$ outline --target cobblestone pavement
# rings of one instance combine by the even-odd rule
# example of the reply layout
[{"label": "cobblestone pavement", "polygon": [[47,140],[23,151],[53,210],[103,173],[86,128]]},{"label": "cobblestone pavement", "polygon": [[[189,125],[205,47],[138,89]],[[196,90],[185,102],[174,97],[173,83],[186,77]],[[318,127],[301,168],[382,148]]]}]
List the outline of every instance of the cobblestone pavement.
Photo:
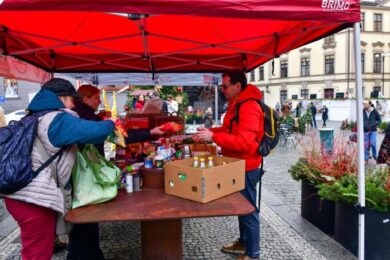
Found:
[{"label": "cobblestone pavement", "polygon": [[[280,147],[272,154],[266,158],[265,165],[266,173],[263,178],[261,213],[261,259],[281,259],[311,259],[315,260],[328,259],[357,259],[328,236],[323,233],[300,216],[300,183],[293,181],[288,173],[288,169],[299,157],[300,151],[290,147]],[[236,259],[233,255],[222,253],[220,249],[224,243],[230,242],[238,237],[238,224],[237,217],[220,217],[216,218],[183,219],[183,239],[184,259]],[[101,247],[107,259],[140,259],[141,248],[140,241],[140,226],[138,222],[105,223],[100,225],[101,233]],[[20,259],[20,232],[16,224],[6,212],[0,199],[0,259]],[[52,259],[66,259],[66,250],[55,255]],[[337,129],[340,123],[331,123]]]}]

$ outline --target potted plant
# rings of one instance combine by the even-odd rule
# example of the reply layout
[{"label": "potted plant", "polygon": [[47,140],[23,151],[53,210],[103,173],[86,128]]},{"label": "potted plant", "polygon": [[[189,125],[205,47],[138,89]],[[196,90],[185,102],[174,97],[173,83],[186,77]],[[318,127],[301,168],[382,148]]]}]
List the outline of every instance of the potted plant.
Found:
[{"label": "potted plant", "polygon": [[[367,259],[388,259],[390,255],[390,248],[387,243],[390,239],[390,180],[389,169],[386,167],[377,169],[370,170],[366,173],[365,182],[366,201],[365,220],[365,255]],[[341,178],[331,183],[324,183],[318,186],[319,190],[319,194],[322,198],[336,202],[335,227],[334,239],[357,256],[358,248],[358,211],[354,206],[358,201],[358,178],[356,174],[343,175]]]},{"label": "potted plant", "polygon": [[355,144],[347,144],[348,142],[343,136],[337,135],[334,142],[334,149],[332,155],[323,155],[321,152],[321,146],[319,138],[317,134],[310,136],[309,140],[302,144],[303,153],[303,157],[299,159],[297,163],[290,168],[289,172],[294,180],[301,181],[301,215],[324,232],[331,235],[333,234],[334,230],[335,202],[322,199],[318,196],[318,190],[317,186],[324,183],[332,183],[345,175],[357,172],[356,163],[356,157],[357,153]]}]

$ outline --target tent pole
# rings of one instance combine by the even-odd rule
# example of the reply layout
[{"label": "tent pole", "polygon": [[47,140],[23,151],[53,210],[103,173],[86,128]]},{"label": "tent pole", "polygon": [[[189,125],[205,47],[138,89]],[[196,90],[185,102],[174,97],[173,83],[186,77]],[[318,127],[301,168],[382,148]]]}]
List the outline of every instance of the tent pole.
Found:
[{"label": "tent pole", "polygon": [[355,69],[355,77],[356,101],[357,119],[358,161],[358,191],[359,233],[359,247],[358,254],[359,260],[364,260],[364,254],[365,250],[364,246],[365,236],[365,217],[364,213],[365,205],[365,181],[364,148],[363,116],[363,109],[362,104],[363,104],[362,81],[361,61],[360,36],[360,23],[356,22],[354,25],[354,47]]},{"label": "tent pole", "polygon": [[[215,126],[218,127],[218,84],[215,84],[214,82],[215,93]],[[216,77],[215,75],[212,77]],[[213,80],[214,81],[215,83],[215,80]]]}]

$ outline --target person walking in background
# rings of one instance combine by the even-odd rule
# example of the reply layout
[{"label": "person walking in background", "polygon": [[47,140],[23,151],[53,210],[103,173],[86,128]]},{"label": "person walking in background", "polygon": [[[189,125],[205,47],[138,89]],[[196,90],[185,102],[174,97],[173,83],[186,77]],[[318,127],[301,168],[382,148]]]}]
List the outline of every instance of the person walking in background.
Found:
[{"label": "person walking in background", "polygon": [[378,153],[377,162],[378,164],[382,164],[386,163],[389,167],[390,165],[390,124],[388,124],[388,125],[385,132],[385,136],[383,140]]},{"label": "person walking in background", "polygon": [[310,109],[312,116],[311,126],[313,127],[314,125],[314,128],[317,128],[316,120],[315,116],[316,118],[317,109],[313,102],[311,102],[310,105]]},{"label": "person walking in background", "polygon": [[[222,154],[225,156],[244,159],[246,160],[245,189],[240,192],[254,207],[256,210],[251,214],[239,217],[239,226],[240,236],[238,240],[223,246],[222,251],[240,255],[238,259],[258,259],[260,254],[260,229],[259,208],[256,202],[260,198],[261,190],[261,179],[262,173],[259,167],[262,162],[262,158],[258,151],[259,144],[257,140],[261,140],[264,134],[264,115],[258,103],[252,99],[262,100],[262,95],[259,89],[255,86],[247,84],[247,79],[245,73],[240,70],[230,70],[223,73],[222,78],[222,92],[229,102],[229,106],[222,127],[213,128],[209,129],[205,128],[200,128],[198,133],[193,136],[195,141],[213,141],[222,148]],[[239,111],[239,118],[238,123],[234,120],[237,104],[241,104]],[[259,194],[257,194],[257,184],[259,183],[258,190]]]},{"label": "person walking in background", "polygon": [[322,113],[322,117],[323,123],[322,127],[326,127],[326,122],[328,119],[328,109],[325,104],[324,106],[323,104],[323,107],[321,111]]},{"label": "person walking in background", "polygon": [[295,110],[295,117],[298,118],[301,116],[302,104],[303,103],[299,102],[296,107]]},{"label": "person walking in background", "polygon": [[167,98],[168,102],[167,106],[168,110],[168,114],[171,115],[177,115],[178,109],[178,104],[174,99],[172,95],[168,95]]},{"label": "person walking in background", "polygon": [[213,126],[214,121],[213,120],[213,112],[211,108],[209,108],[211,107],[207,108],[203,116],[203,123],[206,128],[212,128]]},{"label": "person walking in background", "polygon": [[381,117],[382,115],[383,117],[384,112],[383,114],[383,108],[379,101],[377,99],[375,108]]},{"label": "person walking in background", "polygon": [[281,106],[279,102],[277,102],[275,106],[275,109],[278,114],[279,115],[281,111]]},{"label": "person walking in background", "polygon": [[371,147],[372,151],[372,156],[376,161],[377,157],[376,143],[377,141],[377,128],[378,126],[381,122],[381,118],[377,111],[371,106],[369,102],[366,101],[363,103],[364,107],[363,115],[364,129],[364,133],[365,155],[365,163],[367,164],[369,159],[370,149]]},{"label": "person walking in background", "polygon": [[[40,152],[40,144],[50,157],[63,149],[62,155],[54,162],[54,167],[45,167],[28,185],[14,193],[5,196],[5,204],[8,211],[20,226],[22,247],[21,251],[22,259],[31,259],[48,260],[52,258],[55,238],[57,221],[61,221],[64,215],[71,205],[71,190],[70,179],[77,148],[75,144],[86,143],[102,143],[114,129],[114,120],[110,119],[98,122],[80,119],[73,110],[75,98],[79,97],[74,87],[69,81],[58,78],[52,78],[42,86],[41,90],[34,97],[28,107],[29,113],[33,114],[45,111],[51,111],[38,118],[37,135],[31,153],[33,170],[37,170],[46,160],[46,156]],[[52,177],[57,175],[57,181]]]},{"label": "person walking in background", "polygon": [[138,98],[138,99],[135,105],[135,110],[140,111],[142,111],[143,108],[145,103],[145,100],[143,95],[140,95]]}]

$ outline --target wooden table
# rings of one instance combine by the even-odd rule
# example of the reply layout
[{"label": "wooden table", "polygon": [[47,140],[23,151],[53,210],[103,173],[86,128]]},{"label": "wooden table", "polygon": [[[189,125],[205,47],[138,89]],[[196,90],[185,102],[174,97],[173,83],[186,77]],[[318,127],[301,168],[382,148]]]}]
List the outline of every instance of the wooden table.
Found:
[{"label": "wooden table", "polygon": [[71,210],[66,214],[65,218],[68,222],[75,223],[91,223],[121,221],[141,221],[142,259],[182,259],[183,252],[182,247],[182,223],[181,219],[186,218],[211,217],[221,216],[244,215],[254,212],[254,207],[238,192],[208,203],[203,204],[165,194],[163,190],[143,189],[142,191],[130,193],[124,191],[120,191],[117,197],[113,200],[106,203],[78,208]]}]

